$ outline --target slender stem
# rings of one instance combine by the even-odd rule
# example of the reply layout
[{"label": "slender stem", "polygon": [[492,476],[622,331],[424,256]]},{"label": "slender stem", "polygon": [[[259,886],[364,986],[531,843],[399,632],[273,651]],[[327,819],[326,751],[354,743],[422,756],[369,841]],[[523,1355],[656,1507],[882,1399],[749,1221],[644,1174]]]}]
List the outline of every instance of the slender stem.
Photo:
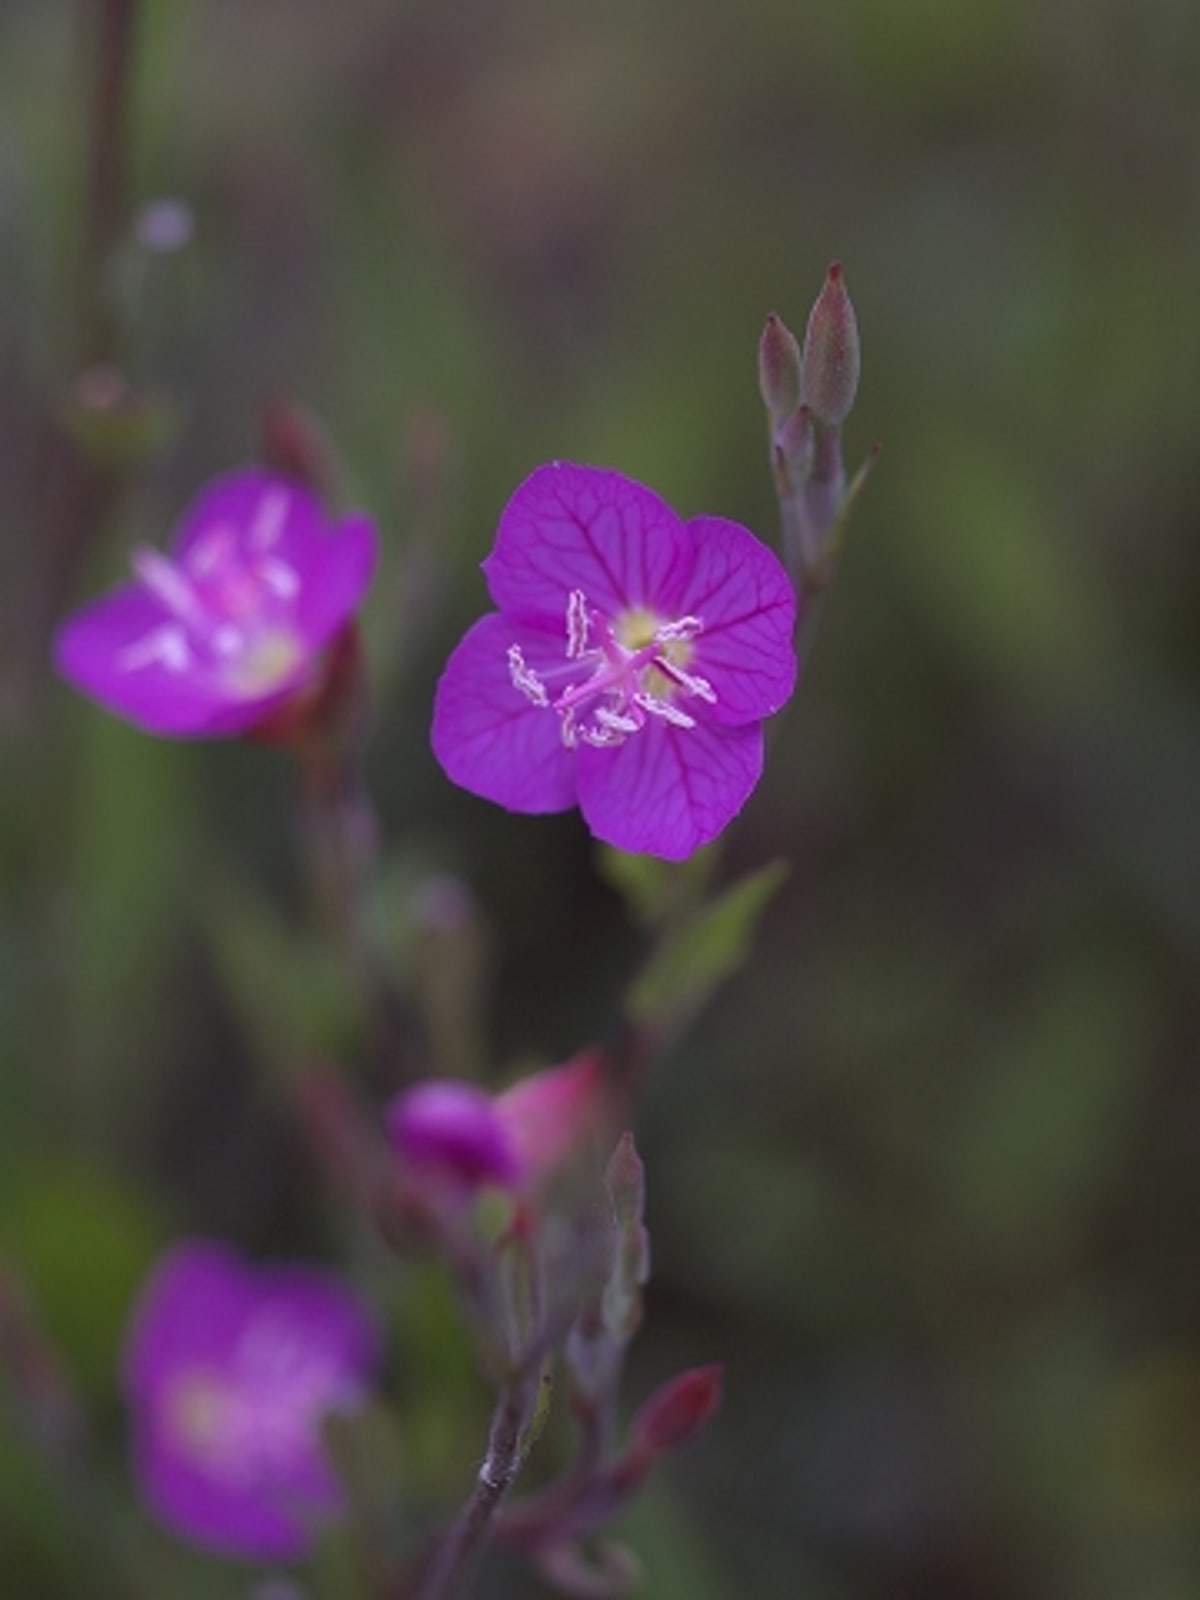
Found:
[{"label": "slender stem", "polygon": [[83,8],[89,35],[91,77],[88,88],[84,185],[84,232],[80,294],[83,355],[88,364],[112,359],[118,338],[110,299],[108,277],[112,255],[125,225],[128,191],[130,107],[140,0],[84,0]]},{"label": "slender stem", "polygon": [[516,1480],[524,1459],[524,1439],[537,1394],[537,1381],[524,1374],[501,1392],[492,1419],[487,1452],[473,1491],[439,1545],[415,1593],[414,1600],[451,1600],[462,1593],[480,1558],[500,1508]]}]

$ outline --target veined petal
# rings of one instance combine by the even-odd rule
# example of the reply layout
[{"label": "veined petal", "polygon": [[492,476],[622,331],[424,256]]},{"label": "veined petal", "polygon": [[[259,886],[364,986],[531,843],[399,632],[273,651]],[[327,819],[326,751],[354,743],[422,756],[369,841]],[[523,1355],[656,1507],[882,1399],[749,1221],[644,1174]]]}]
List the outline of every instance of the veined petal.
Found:
[{"label": "veined petal", "polygon": [[237,699],[207,670],[172,670],[167,663],[173,643],[177,650],[180,635],[167,611],[155,597],[135,585],[124,585],[85,606],[65,621],[55,637],[55,662],[63,677],[100,703],[150,733],[178,737],[212,737],[242,732],[252,727],[307,675],[309,664],[303,661],[285,683],[273,685],[270,695]]},{"label": "veined petal", "polygon": [[493,598],[501,610],[562,629],[568,598],[573,589],[583,592],[589,604],[612,617],[630,608],[656,609],[658,595],[688,555],[689,542],[680,519],[659,495],[615,471],[555,462],[537,469],[515,492],[502,513],[494,549],[482,565]]},{"label": "veined petal", "polygon": [[471,792],[516,812],[535,814],[562,811],[576,804],[574,756],[562,743],[560,720],[551,708],[535,706],[513,684],[508,661],[509,647],[517,645],[534,672],[562,665],[564,657],[561,626],[550,629],[519,622],[506,614],[490,613],[475,623],[452,653],[436,690],[431,740],[435,756],[452,781]]},{"label": "veined petal", "polygon": [[693,728],[682,728],[655,719],[621,745],[604,749],[584,748],[578,752],[579,805],[595,837],[624,850],[675,860],[685,859],[723,830],[742,807],[757,782],[763,767],[763,738],[760,724],[722,728],[699,722]]},{"label": "veined petal", "polygon": [[797,660],[794,645],[796,607],[794,587],[778,558],[745,527],[722,518],[703,516],[691,519],[686,526],[695,547],[688,580],[672,601],[678,613],[700,617],[704,625],[687,668],[711,682],[717,701],[705,710],[706,721],[734,725],[760,720],[776,711],[789,699],[796,682]]}]

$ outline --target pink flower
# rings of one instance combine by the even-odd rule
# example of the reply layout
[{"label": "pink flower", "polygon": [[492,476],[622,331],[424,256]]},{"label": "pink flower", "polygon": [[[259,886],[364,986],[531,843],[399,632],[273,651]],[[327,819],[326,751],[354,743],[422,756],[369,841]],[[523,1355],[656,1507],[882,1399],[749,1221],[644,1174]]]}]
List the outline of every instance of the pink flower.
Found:
[{"label": "pink flower", "polygon": [[515,1191],[532,1187],[562,1164],[604,1118],[606,1108],[602,1057],[586,1051],[564,1065],[529,1075],[494,1097],[474,1085],[460,1080],[429,1080],[413,1085],[393,1101],[386,1116],[389,1134],[416,1187],[425,1182],[448,1183],[464,1194],[486,1184]]},{"label": "pink flower", "polygon": [[360,1407],[378,1360],[378,1333],[359,1300],[332,1275],[308,1268],[252,1269],[220,1245],[198,1241],[179,1245],[158,1264],[135,1311],[125,1349],[125,1388],[133,1416],[134,1469],[147,1503],[172,1529],[211,1550],[252,1558],[290,1559],[304,1554],[318,1525],[342,1509],[343,1494],[324,1453],[319,1427],[324,1414]]},{"label": "pink flower", "polygon": [[56,639],[56,665],[69,681],[112,711],[151,733],[177,737],[229,736],[249,731],[294,697],[319,685],[322,654],[353,616],[369,583],[376,557],[376,538],[371,522],[359,514],[331,523],[314,495],[294,482],[261,469],[244,469],[217,480],[199,498],[182,523],[169,556],[144,547],[133,556],[134,580],[84,607],[61,626]]},{"label": "pink flower", "polygon": [[743,526],[715,517],[682,520],[652,491],[613,471],[559,463],[541,467],[519,487],[502,514],[494,548],[483,567],[497,610],[473,625],[451,656],[437,689],[432,734],[434,752],[452,781],[515,812],[549,813],[579,805],[593,835],[624,850],[682,860],[719,833],[742,807],[762,773],[762,721],[788,701],[796,679],[794,591],[780,561]]}]

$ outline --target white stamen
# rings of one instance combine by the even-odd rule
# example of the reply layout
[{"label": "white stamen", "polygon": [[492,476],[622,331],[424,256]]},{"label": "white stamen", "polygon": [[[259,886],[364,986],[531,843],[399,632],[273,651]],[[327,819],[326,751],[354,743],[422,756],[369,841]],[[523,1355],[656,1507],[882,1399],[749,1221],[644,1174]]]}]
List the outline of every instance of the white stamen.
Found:
[{"label": "white stamen", "polygon": [[580,658],[587,648],[589,625],[586,596],[579,590],[572,590],[569,596],[566,614],[567,637],[567,657],[572,660]]},{"label": "white stamen", "polygon": [[256,553],[266,553],[277,543],[286,520],[287,508],[287,495],[281,490],[272,490],[262,497],[248,536],[248,545]]},{"label": "white stamen", "polygon": [[222,524],[214,527],[204,534],[193,544],[186,557],[186,564],[189,570],[198,577],[207,578],[220,566],[234,539],[233,530],[227,525]]},{"label": "white stamen", "polygon": [[170,672],[181,673],[190,666],[192,659],[191,649],[183,629],[176,623],[164,623],[117,654],[116,664],[119,671],[133,671],[159,663]]},{"label": "white stamen", "polygon": [[661,657],[655,664],[656,668],[687,692],[711,704],[715,704],[717,700],[716,694],[708,680],[699,676],[688,673]]},{"label": "white stamen", "polygon": [[132,560],[133,569],[141,582],[169,611],[182,620],[196,624],[204,621],[203,608],[190,582],[170,560],[154,550],[146,547],[135,550]]},{"label": "white stamen", "polygon": [[276,557],[268,557],[259,565],[259,571],[264,582],[280,599],[293,600],[299,591],[300,583],[298,575],[292,566]]},{"label": "white stamen", "polygon": [[640,693],[634,696],[634,703],[646,711],[676,726],[687,728],[696,727],[695,719],[670,702],[646,693]]},{"label": "white stamen", "polygon": [[231,624],[224,624],[216,629],[212,637],[212,646],[218,654],[228,658],[237,654],[243,649],[245,641],[241,630]]},{"label": "white stamen", "polygon": [[[615,734],[626,735],[637,732],[642,724],[637,719],[624,715],[605,706],[598,706],[595,712],[595,720],[603,728]],[[635,703],[638,703],[639,697],[635,697]]]},{"label": "white stamen", "polygon": [[623,732],[595,725],[585,725],[575,730],[577,739],[595,748],[605,748],[623,743],[626,736]]},{"label": "white stamen", "polygon": [[526,664],[520,647],[514,643],[508,648],[507,657],[511,679],[514,686],[536,706],[543,708],[550,706],[549,697],[544,684],[538,674]]},{"label": "white stamen", "polygon": [[688,615],[677,620],[665,623],[657,629],[654,636],[655,642],[690,641],[697,637],[704,629],[703,619]]}]

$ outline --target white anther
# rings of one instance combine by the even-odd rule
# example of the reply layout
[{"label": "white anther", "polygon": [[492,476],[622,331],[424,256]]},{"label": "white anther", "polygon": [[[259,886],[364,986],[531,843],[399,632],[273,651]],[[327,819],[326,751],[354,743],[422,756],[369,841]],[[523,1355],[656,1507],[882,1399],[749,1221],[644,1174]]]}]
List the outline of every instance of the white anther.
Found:
[{"label": "white anther", "polygon": [[708,680],[700,676],[688,673],[663,658],[659,658],[654,662],[655,667],[686,692],[714,705],[717,700],[716,694]]},{"label": "white anther", "polygon": [[606,706],[598,706],[595,712],[595,721],[602,728],[623,736],[637,732],[641,726],[641,721],[633,717],[624,715]]},{"label": "white anther", "polygon": [[196,624],[204,621],[204,611],[192,585],[173,562],[153,549],[141,548],[133,553],[132,566],[139,580],[162,604],[166,609],[182,620]]},{"label": "white anther", "polygon": [[266,493],[260,502],[248,535],[248,546],[257,553],[267,552],[277,543],[286,520],[287,510],[287,496],[284,491],[276,489]]},{"label": "white anther", "polygon": [[682,618],[664,624],[657,629],[654,636],[655,642],[690,641],[697,637],[704,629],[703,619],[688,615]]},{"label": "white anther", "polygon": [[123,671],[133,671],[160,663],[168,671],[180,674],[192,664],[192,652],[183,629],[177,623],[164,623],[123,649],[116,658],[117,669]]},{"label": "white anther", "polygon": [[293,600],[300,590],[300,581],[298,575],[292,566],[276,557],[268,557],[260,563],[258,569],[265,584],[278,598],[285,600]]},{"label": "white anther", "polygon": [[520,647],[514,643],[508,648],[507,657],[511,680],[514,686],[534,705],[543,708],[548,707],[550,703],[548,694],[540,676],[526,664]]},{"label": "white anther", "polygon": [[606,748],[621,744],[627,736],[624,732],[595,725],[584,725],[576,730],[577,738],[590,746],[597,748]]},{"label": "white anther", "polygon": [[245,641],[241,630],[231,624],[223,624],[215,630],[212,636],[212,645],[217,654],[227,658],[233,657],[242,651]]},{"label": "white anther", "polygon": [[232,528],[223,523],[212,528],[194,542],[186,555],[185,563],[190,573],[201,578],[210,577],[224,561],[230,548],[236,540]]},{"label": "white anther", "polygon": [[580,658],[584,653],[587,647],[589,623],[586,597],[581,590],[572,590],[569,596],[566,613],[567,643],[567,657],[572,660]]},{"label": "white anther", "polygon": [[634,698],[634,703],[645,711],[681,728],[692,728],[696,726],[695,719],[670,702],[646,693],[639,693]]}]

